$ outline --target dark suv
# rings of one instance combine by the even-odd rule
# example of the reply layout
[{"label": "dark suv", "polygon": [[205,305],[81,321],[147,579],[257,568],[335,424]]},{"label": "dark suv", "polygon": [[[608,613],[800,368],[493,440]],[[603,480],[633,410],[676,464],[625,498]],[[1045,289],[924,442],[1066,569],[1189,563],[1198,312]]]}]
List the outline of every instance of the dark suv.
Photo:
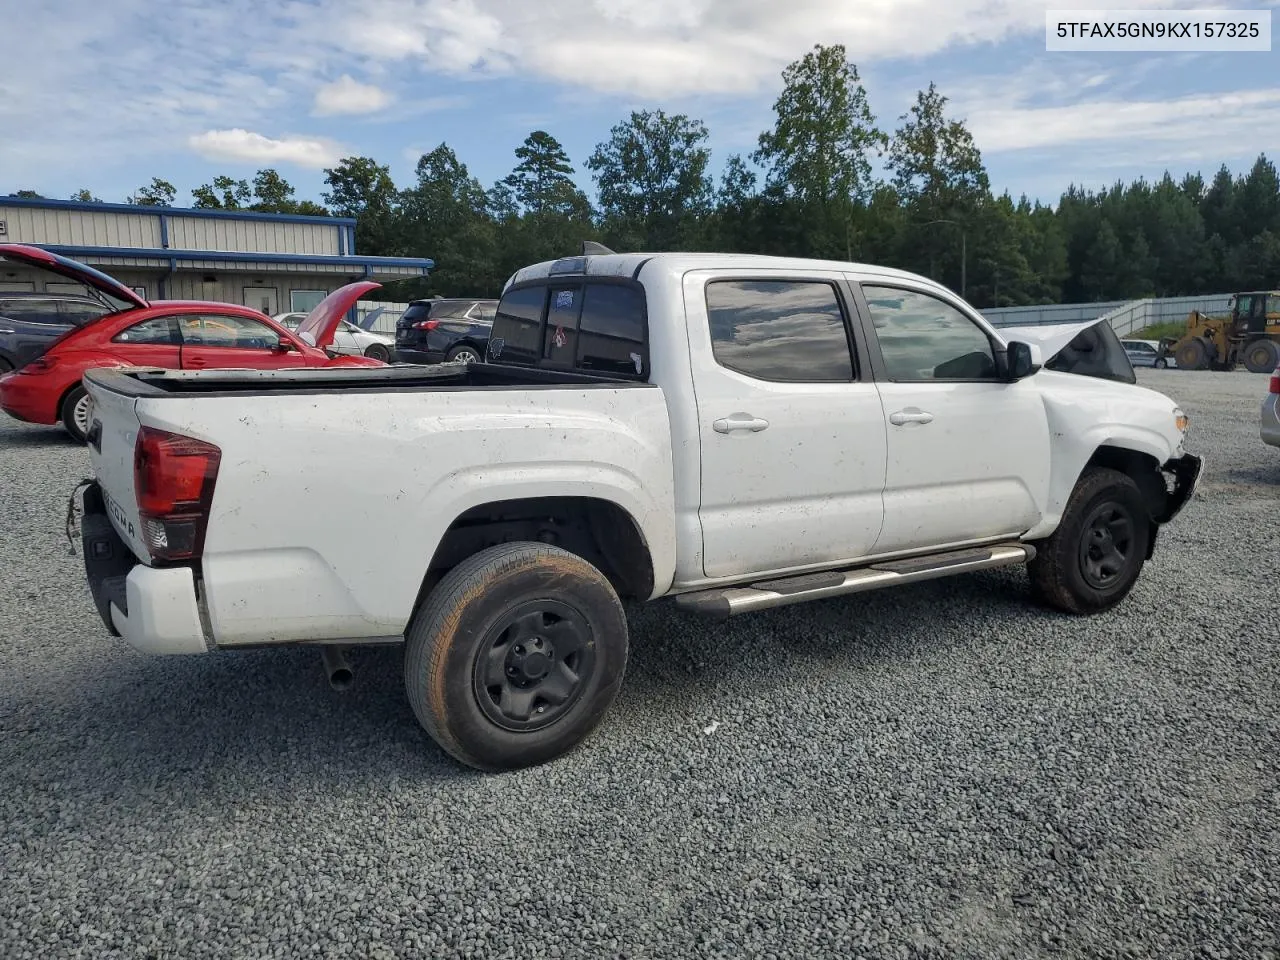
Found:
[{"label": "dark suv", "polygon": [[105,304],[89,297],[67,294],[0,291],[0,374],[22,367],[45,352],[55,339],[72,328],[81,326],[111,311]]},{"label": "dark suv", "polygon": [[427,364],[461,360],[477,362],[484,360],[498,300],[467,298],[463,299],[414,300],[396,324],[395,358],[402,362]]}]

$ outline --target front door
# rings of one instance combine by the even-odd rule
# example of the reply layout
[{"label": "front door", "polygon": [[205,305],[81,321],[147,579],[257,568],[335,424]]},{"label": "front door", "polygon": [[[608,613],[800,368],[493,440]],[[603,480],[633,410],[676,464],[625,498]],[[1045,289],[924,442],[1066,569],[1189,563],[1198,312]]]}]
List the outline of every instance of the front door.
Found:
[{"label": "front door", "polygon": [[252,368],[273,369],[305,365],[305,359],[299,352],[275,349],[280,339],[277,333],[263,322],[246,317],[226,315],[192,314],[177,317],[182,343],[181,365],[183,369],[220,368]]},{"label": "front door", "polygon": [[273,287],[247,286],[243,288],[244,305],[273,317],[279,312],[277,288]]},{"label": "front door", "polygon": [[867,305],[888,440],[888,461],[884,498],[885,520],[875,552],[884,553],[948,546],[974,540],[1019,535],[1038,524],[1049,486],[1050,440],[1043,402],[1033,378],[1009,384],[997,376],[996,345],[989,333],[962,310],[938,296],[905,287],[861,285]]},{"label": "front door", "polygon": [[838,274],[810,275],[798,280],[773,270],[749,274],[697,270],[685,276],[684,289],[701,453],[699,518],[703,536],[703,575],[708,578],[725,578],[858,559],[869,554],[880,532],[886,462],[886,431],[876,387],[855,349],[847,291]]}]

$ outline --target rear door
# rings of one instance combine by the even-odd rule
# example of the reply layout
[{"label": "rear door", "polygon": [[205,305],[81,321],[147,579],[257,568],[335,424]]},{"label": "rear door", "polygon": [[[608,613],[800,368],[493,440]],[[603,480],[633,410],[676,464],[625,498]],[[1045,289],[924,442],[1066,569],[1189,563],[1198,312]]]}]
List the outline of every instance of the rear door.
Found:
[{"label": "rear door", "polygon": [[277,348],[280,338],[276,331],[265,323],[248,317],[211,314],[179,314],[176,319],[181,336],[181,365],[182,369],[234,368],[273,369],[304,366],[307,359],[297,351],[283,351]]},{"label": "rear door", "polygon": [[836,273],[814,273],[799,277],[773,272],[691,271],[683,280],[691,360],[696,384],[702,471],[699,513],[703,535],[705,576],[718,578],[859,559],[870,555],[881,530],[887,449],[886,428],[879,395],[858,345],[862,336],[855,326],[847,287]]}]

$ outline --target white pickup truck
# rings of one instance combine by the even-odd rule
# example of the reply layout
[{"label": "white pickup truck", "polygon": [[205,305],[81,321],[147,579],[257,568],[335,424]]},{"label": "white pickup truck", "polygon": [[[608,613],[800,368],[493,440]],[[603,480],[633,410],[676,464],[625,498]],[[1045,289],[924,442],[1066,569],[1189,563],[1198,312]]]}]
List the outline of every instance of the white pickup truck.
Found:
[{"label": "white pickup truck", "polygon": [[946,289],[916,275],[866,265],[721,254],[606,255],[572,257],[519,270],[504,289],[486,363],[337,370],[164,372],[135,369],[89,371],[90,449],[97,480],[84,490],[82,537],[91,592],[107,628],[143,652],[176,655],[284,644],[320,644],[335,675],[343,676],[342,646],[406,642],[406,693],[421,724],[447,752],[471,766],[498,771],[546,761],[572,748],[596,727],[618,690],[628,656],[628,630],[621,599],[673,598],[684,610],[721,616],[1026,562],[1034,596],[1063,612],[1096,613],[1122,601],[1152,554],[1157,532],[1191,497],[1202,462],[1182,449],[1187,419],[1170,398],[1138,386],[1119,342],[1106,325],[1032,331],[1012,342]]}]

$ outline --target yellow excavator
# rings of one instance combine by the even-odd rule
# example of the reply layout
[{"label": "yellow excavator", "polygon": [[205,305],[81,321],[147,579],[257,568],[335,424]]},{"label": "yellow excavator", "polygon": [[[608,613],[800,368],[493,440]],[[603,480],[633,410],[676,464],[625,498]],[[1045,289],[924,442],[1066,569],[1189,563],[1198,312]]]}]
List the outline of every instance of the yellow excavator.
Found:
[{"label": "yellow excavator", "polygon": [[1179,369],[1200,370],[1232,370],[1241,362],[1253,373],[1271,373],[1280,363],[1280,291],[1236,293],[1231,298],[1231,312],[1229,316],[1213,316],[1194,311],[1188,316],[1185,334],[1180,338],[1166,338],[1161,341],[1158,357],[1174,356]]}]

